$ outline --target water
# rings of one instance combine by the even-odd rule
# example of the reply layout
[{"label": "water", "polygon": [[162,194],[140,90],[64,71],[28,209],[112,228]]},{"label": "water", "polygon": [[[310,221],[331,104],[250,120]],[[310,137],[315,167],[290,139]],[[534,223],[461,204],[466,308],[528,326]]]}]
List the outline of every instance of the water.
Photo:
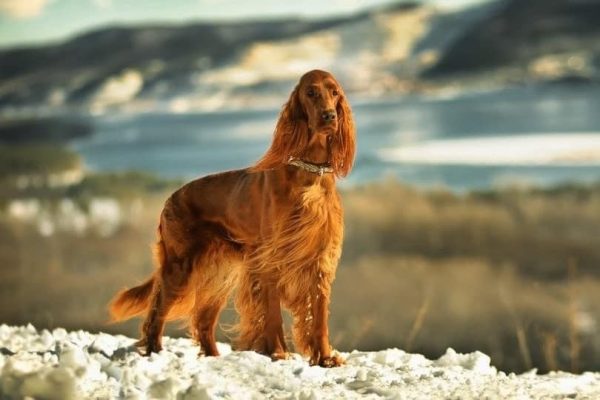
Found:
[{"label": "water", "polygon": [[[597,104],[600,99],[600,86],[545,86],[466,95],[443,99],[413,97],[369,102],[352,101],[357,128],[358,150],[354,171],[341,184],[349,185],[394,177],[401,181],[420,186],[445,186],[458,191],[517,183],[548,185],[564,182],[587,182],[600,180],[600,109]],[[151,171],[162,176],[188,179],[219,171],[245,167],[257,160],[268,147],[279,109],[263,111],[247,111],[220,113],[174,114],[147,114],[124,116],[105,116],[95,119],[95,135],[74,143],[75,149],[80,152],[89,168],[102,171],[131,169]]]}]

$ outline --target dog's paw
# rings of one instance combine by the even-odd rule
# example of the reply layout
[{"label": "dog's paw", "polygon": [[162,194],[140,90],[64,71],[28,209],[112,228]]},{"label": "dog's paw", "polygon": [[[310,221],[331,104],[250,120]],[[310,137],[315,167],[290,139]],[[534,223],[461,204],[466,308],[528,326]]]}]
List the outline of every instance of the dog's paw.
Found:
[{"label": "dog's paw", "polygon": [[150,342],[146,339],[142,339],[133,344],[136,348],[137,347],[139,352],[144,356],[149,356],[153,353],[159,353],[162,349],[162,345],[159,343],[154,343]]},{"label": "dog's paw", "polygon": [[290,355],[289,353],[284,351],[285,352],[275,352],[270,354],[270,357],[272,361],[286,360],[290,359]]},{"label": "dog's paw", "polygon": [[337,354],[333,354],[325,357],[320,356],[314,357],[310,360],[310,364],[314,366],[318,365],[324,368],[329,368],[338,367],[344,365],[346,361],[342,357]]},{"label": "dog's paw", "polygon": [[220,356],[220,354],[216,348],[216,345],[215,348],[211,350],[212,349],[201,349],[198,354],[198,357],[216,357]]},{"label": "dog's paw", "polygon": [[332,356],[321,359],[319,363],[320,366],[326,368],[331,368],[340,366],[344,364],[345,360],[339,356],[337,355],[332,355]]}]

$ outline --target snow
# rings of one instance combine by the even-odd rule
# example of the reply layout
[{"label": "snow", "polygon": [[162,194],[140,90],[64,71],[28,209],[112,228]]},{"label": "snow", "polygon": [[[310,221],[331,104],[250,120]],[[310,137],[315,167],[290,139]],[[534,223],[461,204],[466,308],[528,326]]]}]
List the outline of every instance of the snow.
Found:
[{"label": "snow", "polygon": [[14,219],[37,227],[38,232],[42,235],[48,237],[59,231],[81,234],[89,230],[93,230],[103,237],[108,237],[115,233],[125,222],[128,212],[133,214],[139,211],[141,205],[137,202],[132,203],[128,210],[117,199],[105,197],[98,197],[90,199],[85,208],[68,198],[61,199],[54,204],[40,202],[39,199],[29,198],[12,200],[8,204],[6,209],[8,216]]},{"label": "snow", "polygon": [[93,103],[92,107],[93,111],[102,112],[107,107],[125,103],[135,98],[137,94],[141,91],[144,81],[142,73],[134,69],[128,69],[123,71],[118,75],[112,76],[107,79],[97,91],[93,99]]},{"label": "snow", "polygon": [[549,133],[510,135],[502,135],[487,137],[444,139],[436,139],[394,148],[380,150],[379,155],[383,161],[405,163],[442,164],[478,165],[535,165],[550,166],[554,165],[567,166],[600,165],[600,132],[582,132],[580,133]]},{"label": "snow", "polygon": [[141,357],[133,346],[134,339],[119,335],[93,334],[82,331],[68,332],[62,328],[38,331],[33,326],[19,327],[0,325],[0,398],[78,399],[83,398],[107,399],[114,398],[137,399],[307,399],[483,399],[600,398],[600,373],[589,372],[577,375],[562,372],[540,375],[533,371],[520,375],[500,373],[490,363],[490,358],[482,353],[460,354],[449,348],[438,360],[429,360],[420,354],[410,354],[398,349],[370,352],[355,351],[341,354],[347,359],[345,366],[329,369],[311,366],[299,355],[293,354],[290,360],[273,362],[268,358],[252,352],[235,352],[227,345],[219,343],[220,357],[198,357],[198,347],[189,339],[164,338],[164,351],[149,357]]}]

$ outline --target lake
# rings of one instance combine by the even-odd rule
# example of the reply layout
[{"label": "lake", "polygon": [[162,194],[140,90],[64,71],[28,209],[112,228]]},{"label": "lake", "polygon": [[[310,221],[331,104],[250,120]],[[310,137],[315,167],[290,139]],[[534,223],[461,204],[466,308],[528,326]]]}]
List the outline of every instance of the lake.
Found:
[{"label": "lake", "polygon": [[[442,97],[414,96],[382,100],[375,102],[351,98],[357,129],[358,148],[355,168],[341,185],[351,185],[394,177],[400,181],[422,187],[443,186],[458,191],[518,184],[550,185],[566,182],[590,182],[600,180],[600,87],[581,85],[576,86],[548,85]],[[93,119],[95,134],[73,143],[74,149],[82,155],[89,169],[103,171],[132,169],[152,172],[162,176],[188,179],[219,171],[245,167],[257,160],[268,147],[279,109],[267,110],[246,110],[231,112],[176,114],[160,113],[129,115],[105,115]]]}]

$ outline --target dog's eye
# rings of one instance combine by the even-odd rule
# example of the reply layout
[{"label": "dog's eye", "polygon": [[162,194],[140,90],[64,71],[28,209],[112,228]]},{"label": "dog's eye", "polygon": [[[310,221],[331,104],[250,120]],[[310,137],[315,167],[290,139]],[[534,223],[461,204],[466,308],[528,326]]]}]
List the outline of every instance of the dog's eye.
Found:
[{"label": "dog's eye", "polygon": [[332,96],[338,96],[339,94],[338,90],[333,90],[332,94],[334,95]]},{"label": "dog's eye", "polygon": [[313,89],[309,89],[307,93],[308,96],[310,97],[314,97],[316,94],[314,90]]}]

